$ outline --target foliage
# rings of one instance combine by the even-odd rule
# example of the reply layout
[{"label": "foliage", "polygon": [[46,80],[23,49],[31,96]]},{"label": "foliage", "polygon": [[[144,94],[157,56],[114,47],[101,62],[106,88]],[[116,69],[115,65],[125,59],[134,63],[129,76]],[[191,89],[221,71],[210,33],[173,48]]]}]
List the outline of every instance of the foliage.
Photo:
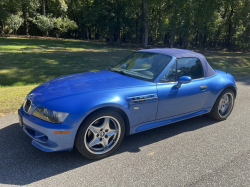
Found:
[{"label": "foliage", "polygon": [[59,17],[59,18],[54,19],[54,25],[57,30],[58,30],[58,35],[61,35],[59,34],[64,33],[70,30],[74,30],[78,28],[77,24],[73,21],[66,17],[66,18]]},{"label": "foliage", "polygon": [[48,31],[53,29],[54,27],[54,17],[53,19],[51,15],[43,16],[45,15],[38,15],[34,21],[33,21],[41,31]]},{"label": "foliage", "polygon": [[23,19],[19,16],[17,15],[13,15],[11,14],[7,19],[6,24],[8,25],[9,29],[11,29],[15,31],[19,29],[19,28],[22,24],[23,23]]},{"label": "foliage", "polygon": [[[33,19],[38,18],[41,23],[39,28],[44,30],[45,25],[49,25],[48,30],[52,28],[51,24],[52,20],[51,13],[56,19],[56,23],[57,33],[68,33],[63,35],[68,38],[72,37],[82,39],[92,38],[104,40],[115,41],[129,42],[137,44],[141,42],[143,34],[142,2],[148,2],[148,34],[149,44],[160,44],[169,47],[172,39],[174,47],[185,47],[189,46],[194,47],[225,48],[232,50],[246,50],[250,49],[250,34],[249,30],[250,14],[250,0],[165,0],[167,1],[158,0],[69,0],[0,0],[0,33],[6,23],[9,14],[21,15],[24,20],[24,26],[29,34],[34,35],[40,34],[35,30],[29,31],[29,27],[33,27],[35,23],[27,22],[28,18]],[[67,22],[71,24],[77,23],[77,29],[74,25],[68,26],[60,23],[64,18]],[[38,17],[45,11],[44,17]],[[52,37],[54,32],[49,33]]]}]

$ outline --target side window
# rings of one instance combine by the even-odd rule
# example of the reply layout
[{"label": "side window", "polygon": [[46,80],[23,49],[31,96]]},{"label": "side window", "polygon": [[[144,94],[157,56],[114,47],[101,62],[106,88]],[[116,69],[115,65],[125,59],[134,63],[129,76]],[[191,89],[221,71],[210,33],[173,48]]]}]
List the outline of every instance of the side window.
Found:
[{"label": "side window", "polygon": [[177,79],[182,76],[189,76],[193,79],[197,79],[205,77],[204,76],[203,67],[199,59],[195,58],[180,58],[179,60],[178,58],[177,73]]},{"label": "side window", "polygon": [[176,60],[168,69],[165,74],[164,74],[160,80],[161,83],[170,82],[175,82],[176,80]]}]

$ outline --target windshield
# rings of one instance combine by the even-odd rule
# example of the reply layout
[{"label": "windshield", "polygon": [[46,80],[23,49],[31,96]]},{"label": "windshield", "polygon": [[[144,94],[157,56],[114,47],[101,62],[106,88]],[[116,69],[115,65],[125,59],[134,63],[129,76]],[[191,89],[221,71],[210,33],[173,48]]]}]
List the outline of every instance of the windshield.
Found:
[{"label": "windshield", "polygon": [[162,71],[168,64],[171,61],[172,57],[166,55],[154,53],[140,52],[135,52],[117,64],[112,70],[122,74],[130,76],[149,81],[154,81]]}]

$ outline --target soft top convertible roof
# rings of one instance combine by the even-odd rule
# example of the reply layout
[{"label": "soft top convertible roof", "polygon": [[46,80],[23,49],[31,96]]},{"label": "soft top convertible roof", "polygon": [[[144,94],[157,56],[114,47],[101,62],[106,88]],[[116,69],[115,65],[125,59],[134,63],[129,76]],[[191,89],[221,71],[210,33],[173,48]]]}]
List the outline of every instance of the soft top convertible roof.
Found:
[{"label": "soft top convertible roof", "polygon": [[201,62],[203,66],[204,72],[204,77],[208,77],[212,76],[216,73],[209,64],[206,59],[202,54],[198,53],[188,50],[181,49],[169,48],[155,48],[153,49],[145,49],[137,51],[139,52],[147,52],[163,54],[175,56],[177,58],[189,57],[193,57],[198,58]]}]

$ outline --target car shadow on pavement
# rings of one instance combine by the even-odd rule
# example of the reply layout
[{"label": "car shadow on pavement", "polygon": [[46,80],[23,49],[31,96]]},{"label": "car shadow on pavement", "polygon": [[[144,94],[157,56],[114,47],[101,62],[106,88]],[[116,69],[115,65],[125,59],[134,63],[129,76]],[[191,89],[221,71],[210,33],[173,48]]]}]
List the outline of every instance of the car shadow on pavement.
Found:
[{"label": "car shadow on pavement", "polygon": [[[0,167],[1,171],[0,178],[0,184],[25,185],[44,179],[66,172],[70,170],[90,164],[96,161],[85,159],[75,148],[70,152],[59,152],[47,153],[40,150],[31,145],[31,139],[25,134],[17,123],[15,123],[0,130]],[[114,156],[126,152],[130,152],[136,154],[140,151],[140,147],[146,146],[153,143],[166,139],[185,132],[197,130],[204,127],[215,124],[217,121],[213,120],[206,116],[200,116],[180,122],[154,129],[129,136],[126,136],[121,146],[117,151]]]}]

